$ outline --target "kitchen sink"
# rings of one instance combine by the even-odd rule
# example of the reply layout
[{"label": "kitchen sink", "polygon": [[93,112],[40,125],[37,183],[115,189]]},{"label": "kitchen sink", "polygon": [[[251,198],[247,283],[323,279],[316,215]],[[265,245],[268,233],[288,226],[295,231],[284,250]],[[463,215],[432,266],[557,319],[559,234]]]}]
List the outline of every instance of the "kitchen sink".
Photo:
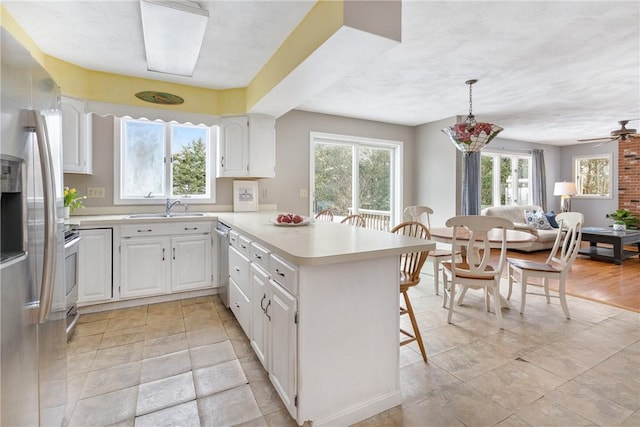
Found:
[{"label": "kitchen sink", "polygon": [[172,213],[168,216],[163,213],[148,213],[127,215],[125,218],[128,219],[161,218],[173,218],[178,217],[182,218],[197,217],[202,217],[207,216],[207,213],[199,212],[183,212],[181,213]]}]

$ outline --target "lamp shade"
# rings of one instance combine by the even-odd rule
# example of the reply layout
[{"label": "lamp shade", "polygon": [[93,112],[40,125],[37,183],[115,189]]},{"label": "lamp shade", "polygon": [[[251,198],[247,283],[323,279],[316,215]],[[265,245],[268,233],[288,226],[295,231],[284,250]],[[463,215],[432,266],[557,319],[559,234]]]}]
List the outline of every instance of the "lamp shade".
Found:
[{"label": "lamp shade", "polygon": [[556,182],[554,185],[554,196],[572,196],[578,193],[574,182]]},{"label": "lamp shade", "polygon": [[461,151],[468,154],[480,151],[496,136],[504,129],[494,124],[481,122],[477,122],[474,120],[467,120],[467,121],[443,128],[441,131],[447,134],[454,145]]}]

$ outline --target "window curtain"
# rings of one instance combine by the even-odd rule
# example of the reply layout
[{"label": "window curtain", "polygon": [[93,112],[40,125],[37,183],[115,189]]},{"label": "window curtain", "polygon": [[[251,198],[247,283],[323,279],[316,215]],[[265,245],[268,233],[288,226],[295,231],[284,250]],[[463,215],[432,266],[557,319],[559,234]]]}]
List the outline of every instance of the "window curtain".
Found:
[{"label": "window curtain", "polygon": [[539,149],[532,149],[532,184],[531,188],[532,194],[532,204],[540,206],[546,213],[546,187],[545,168],[543,150]]},{"label": "window curtain", "polygon": [[480,176],[481,152],[475,152],[464,156],[464,180],[462,204],[462,215],[479,215],[481,206],[480,201]]},{"label": "window curtain", "polygon": [[116,104],[94,101],[87,101],[87,112],[94,113],[100,116],[105,116],[112,115],[116,117],[130,117],[136,119],[144,118],[150,120],[161,120],[167,123],[174,122],[185,124],[213,126],[219,124],[219,116],[195,113],[165,109]]}]

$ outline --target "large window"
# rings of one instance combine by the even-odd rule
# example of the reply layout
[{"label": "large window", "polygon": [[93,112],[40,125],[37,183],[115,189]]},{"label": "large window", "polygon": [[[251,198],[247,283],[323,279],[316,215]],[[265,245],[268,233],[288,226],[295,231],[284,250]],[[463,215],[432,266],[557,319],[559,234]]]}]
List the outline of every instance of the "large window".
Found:
[{"label": "large window", "polygon": [[481,155],[481,208],[502,205],[526,205],[531,204],[531,193],[530,189],[531,177],[531,156],[527,155],[490,153],[483,152]]},{"label": "large window", "polygon": [[603,198],[612,198],[612,192],[611,173],[612,167],[611,161],[612,159],[611,154],[602,154],[598,155],[574,157],[574,163],[573,167],[577,192],[576,197]]},{"label": "large window", "polygon": [[184,199],[194,203],[215,203],[215,186],[212,156],[213,157],[212,131],[209,127],[169,123],[139,119],[122,118],[115,120],[115,132],[117,136],[115,169],[116,192],[115,203],[164,203],[165,198],[175,198]]},{"label": "large window", "polygon": [[331,209],[338,218],[355,213],[367,216],[384,218],[389,223],[394,224],[399,216],[401,201],[400,171],[401,143],[392,141],[324,134],[311,133],[311,161],[312,203],[311,210],[315,213],[327,208]]}]

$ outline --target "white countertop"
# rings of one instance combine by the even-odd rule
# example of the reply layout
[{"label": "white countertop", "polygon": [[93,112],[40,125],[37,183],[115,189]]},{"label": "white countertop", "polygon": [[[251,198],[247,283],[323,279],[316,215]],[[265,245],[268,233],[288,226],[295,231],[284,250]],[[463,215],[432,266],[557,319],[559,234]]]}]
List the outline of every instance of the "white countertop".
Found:
[{"label": "white countertop", "polygon": [[420,250],[435,250],[435,241],[400,236],[392,233],[362,228],[334,222],[318,221],[306,226],[286,227],[273,225],[270,220],[275,218],[277,212],[260,212],[256,213],[218,213],[219,220],[260,243],[297,265],[320,265],[355,261],[410,252]]},{"label": "white countertop", "polygon": [[209,213],[205,216],[195,217],[143,218],[130,219],[125,215],[72,216],[68,222],[84,227],[141,223],[149,223],[187,221],[206,221],[219,220],[294,264],[299,266],[306,265],[322,265],[362,260],[405,253],[420,250],[435,250],[435,241],[400,236],[391,233],[331,222],[317,221],[305,226],[287,227],[274,225],[269,221],[275,218],[278,211],[236,213],[222,212]]}]

